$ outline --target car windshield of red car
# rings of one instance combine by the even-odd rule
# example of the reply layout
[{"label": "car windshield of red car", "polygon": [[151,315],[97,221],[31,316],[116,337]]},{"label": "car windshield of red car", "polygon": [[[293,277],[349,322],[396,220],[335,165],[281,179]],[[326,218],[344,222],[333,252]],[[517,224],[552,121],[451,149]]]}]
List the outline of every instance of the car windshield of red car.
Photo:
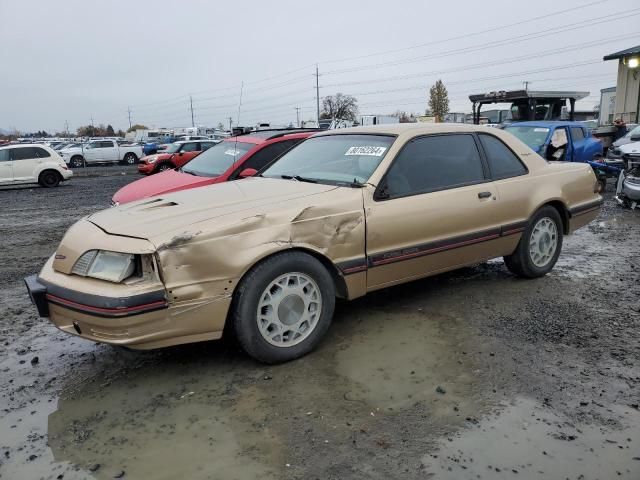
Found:
[{"label": "car windshield of red car", "polygon": [[185,165],[182,169],[183,172],[199,176],[212,177],[220,176],[236,162],[242,158],[255,145],[251,143],[230,141],[223,141],[200,154]]}]

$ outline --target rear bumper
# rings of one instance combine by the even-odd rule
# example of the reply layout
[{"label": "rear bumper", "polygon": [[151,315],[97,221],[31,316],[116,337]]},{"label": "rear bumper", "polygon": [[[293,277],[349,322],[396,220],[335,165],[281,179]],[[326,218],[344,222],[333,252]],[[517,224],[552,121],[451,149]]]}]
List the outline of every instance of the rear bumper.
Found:
[{"label": "rear bumper", "polygon": [[63,180],[69,180],[72,176],[73,178],[73,172],[70,170],[61,170],[61,173]]}]

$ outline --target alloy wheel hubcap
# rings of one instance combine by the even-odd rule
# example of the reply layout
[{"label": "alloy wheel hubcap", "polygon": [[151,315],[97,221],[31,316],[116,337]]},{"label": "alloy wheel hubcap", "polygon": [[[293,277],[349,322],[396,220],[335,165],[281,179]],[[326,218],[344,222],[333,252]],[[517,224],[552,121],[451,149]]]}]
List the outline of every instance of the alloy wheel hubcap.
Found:
[{"label": "alloy wheel hubcap", "polygon": [[298,344],[307,338],[315,329],[321,314],[322,304],[322,297],[319,288],[314,280],[304,273],[287,273],[273,280],[261,294],[257,310],[257,325],[260,333],[265,340],[272,345],[279,347],[290,347]]},{"label": "alloy wheel hubcap", "polygon": [[554,256],[557,248],[558,238],[557,226],[550,218],[544,217],[537,222],[534,227],[531,234],[529,244],[529,249],[530,257],[534,265],[541,268],[547,265]]}]

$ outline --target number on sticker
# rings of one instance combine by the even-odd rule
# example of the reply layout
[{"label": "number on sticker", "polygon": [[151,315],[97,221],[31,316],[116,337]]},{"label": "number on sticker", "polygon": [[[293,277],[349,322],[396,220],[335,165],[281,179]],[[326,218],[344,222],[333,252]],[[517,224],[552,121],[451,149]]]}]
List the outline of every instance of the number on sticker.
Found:
[{"label": "number on sticker", "polygon": [[345,154],[345,156],[353,156],[357,155],[370,156],[374,156],[379,157],[383,155],[386,150],[386,147],[372,146],[354,146],[349,148]]}]

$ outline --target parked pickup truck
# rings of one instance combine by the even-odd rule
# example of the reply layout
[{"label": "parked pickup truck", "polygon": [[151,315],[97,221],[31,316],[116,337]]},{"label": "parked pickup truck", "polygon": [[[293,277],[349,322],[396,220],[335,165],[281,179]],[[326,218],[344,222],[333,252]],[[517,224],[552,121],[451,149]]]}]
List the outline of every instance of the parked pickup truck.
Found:
[{"label": "parked pickup truck", "polygon": [[73,168],[79,168],[90,164],[122,162],[130,165],[135,164],[142,155],[142,147],[138,145],[119,145],[117,141],[113,140],[94,140],[83,146],[65,150],[60,152],[65,162]]}]

